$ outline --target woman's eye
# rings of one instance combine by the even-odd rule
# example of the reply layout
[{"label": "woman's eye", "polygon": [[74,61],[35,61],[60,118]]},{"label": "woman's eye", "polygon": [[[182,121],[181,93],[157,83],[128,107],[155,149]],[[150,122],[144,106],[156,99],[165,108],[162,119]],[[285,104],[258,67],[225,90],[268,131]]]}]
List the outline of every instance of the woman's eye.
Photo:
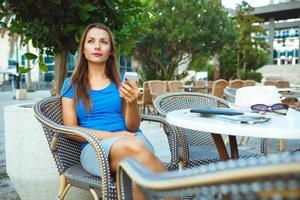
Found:
[{"label": "woman's eye", "polygon": [[106,41],[102,41],[103,44],[108,44],[108,42]]},{"label": "woman's eye", "polygon": [[93,40],[89,40],[86,42],[91,43],[93,42]]}]

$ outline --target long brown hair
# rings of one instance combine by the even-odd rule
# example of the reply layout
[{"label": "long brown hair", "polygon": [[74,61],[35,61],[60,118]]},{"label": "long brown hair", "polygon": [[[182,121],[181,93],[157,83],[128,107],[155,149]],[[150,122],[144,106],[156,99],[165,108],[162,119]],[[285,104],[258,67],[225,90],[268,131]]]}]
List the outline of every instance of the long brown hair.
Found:
[{"label": "long brown hair", "polygon": [[92,105],[88,91],[91,89],[90,83],[88,77],[88,63],[83,53],[84,49],[84,45],[88,31],[93,28],[101,29],[107,32],[109,36],[111,49],[111,54],[108,59],[106,63],[105,74],[111,81],[117,85],[121,82],[120,77],[117,69],[116,60],[116,51],[114,39],[113,35],[109,28],[104,25],[100,23],[95,23],[87,26],[83,33],[81,37],[79,53],[78,58],[78,62],[77,66],[72,75],[71,80],[71,85],[75,84],[74,105],[77,105],[79,99],[81,99],[84,105],[87,109],[87,111],[91,111]]}]

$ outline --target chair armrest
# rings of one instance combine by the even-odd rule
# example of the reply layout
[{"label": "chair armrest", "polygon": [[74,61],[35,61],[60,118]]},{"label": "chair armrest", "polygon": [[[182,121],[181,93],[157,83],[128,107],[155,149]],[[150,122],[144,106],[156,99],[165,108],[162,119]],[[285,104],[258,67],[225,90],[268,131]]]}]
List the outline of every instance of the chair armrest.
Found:
[{"label": "chair armrest", "polygon": [[[227,194],[242,193],[258,193],[264,191],[280,192],[288,190],[294,194],[280,194],[284,195],[296,195],[300,196],[299,192],[300,186],[300,154],[292,156],[277,156],[264,157],[259,159],[239,160],[233,160],[210,165],[173,172],[155,173],[152,172],[132,158],[127,158],[122,161],[117,170],[117,179],[118,193],[122,199],[128,199],[131,185],[132,182],[136,183],[146,195],[152,195],[158,197],[174,196],[197,195],[203,195],[219,193]],[[286,184],[278,187],[278,184]]]},{"label": "chair armrest", "polygon": [[171,162],[174,163],[179,163],[180,161],[178,150],[179,144],[179,139],[177,129],[175,126],[173,126],[166,121],[164,117],[155,115],[149,115],[143,114],[141,115],[141,119],[142,121],[146,121],[157,122],[163,124],[163,128],[166,135],[167,135],[168,141],[170,147],[171,157]]},{"label": "chair armrest", "polygon": [[166,134],[171,134],[173,130],[173,126],[172,126],[166,121],[164,117],[156,115],[152,115],[142,114],[141,116],[141,120],[144,121],[148,121],[161,123],[162,124],[166,127],[167,127]]}]

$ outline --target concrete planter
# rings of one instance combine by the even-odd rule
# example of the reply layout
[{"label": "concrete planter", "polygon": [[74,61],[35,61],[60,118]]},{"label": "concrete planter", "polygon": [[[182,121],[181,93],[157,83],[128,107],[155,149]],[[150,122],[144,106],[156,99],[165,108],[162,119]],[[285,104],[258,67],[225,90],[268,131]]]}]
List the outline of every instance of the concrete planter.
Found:
[{"label": "concrete planter", "polygon": [[25,100],[27,97],[27,89],[16,89],[16,100]]},{"label": "concrete planter", "polygon": [[[20,105],[5,106],[4,113],[5,135],[6,161],[7,172],[10,179],[22,200],[28,200],[55,199],[59,189],[59,177],[57,169],[49,148],[41,126],[33,115],[32,104],[24,104]],[[93,199],[89,192],[72,187],[71,188],[65,199],[73,199],[82,200]]]}]

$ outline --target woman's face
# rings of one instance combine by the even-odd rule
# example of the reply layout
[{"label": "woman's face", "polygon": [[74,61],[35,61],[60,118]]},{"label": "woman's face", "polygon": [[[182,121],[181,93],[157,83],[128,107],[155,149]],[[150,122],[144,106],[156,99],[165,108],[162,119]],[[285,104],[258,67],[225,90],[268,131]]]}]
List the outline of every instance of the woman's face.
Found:
[{"label": "woman's face", "polygon": [[83,52],[88,62],[101,64],[107,62],[108,58],[111,53],[111,43],[109,35],[106,31],[98,28],[91,28],[87,33],[84,44],[84,48]]}]

